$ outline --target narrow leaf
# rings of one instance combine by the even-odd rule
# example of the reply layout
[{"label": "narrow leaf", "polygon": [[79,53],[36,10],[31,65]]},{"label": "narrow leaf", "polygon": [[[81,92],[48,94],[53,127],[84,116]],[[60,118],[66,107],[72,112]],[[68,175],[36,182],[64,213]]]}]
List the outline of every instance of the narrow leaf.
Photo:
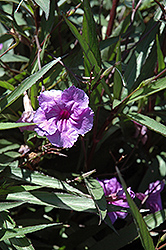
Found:
[{"label": "narrow leaf", "polygon": [[1,241],[15,237],[30,233],[34,232],[50,227],[54,226],[59,227],[63,225],[62,223],[54,223],[50,224],[45,224],[33,226],[30,226],[22,228],[5,229],[1,229],[0,232],[0,241]]},{"label": "narrow leaf", "polygon": [[[51,176],[45,175],[41,173],[37,172],[32,172],[29,170],[24,170],[17,168],[11,168],[11,173],[10,177],[13,179],[17,179],[19,178],[21,180],[26,181],[29,183],[36,184],[34,185],[39,185],[42,187],[46,187],[54,189],[63,190],[72,193],[77,194],[82,196],[86,196],[86,194],[85,194],[79,190],[77,188],[73,187],[64,181],[60,181],[60,180],[55,178]],[[4,176],[8,176],[7,174]],[[3,175],[5,174],[4,172]]]},{"label": "narrow leaf", "polygon": [[118,168],[116,166],[116,170],[117,172],[122,185],[125,192],[128,203],[131,210],[132,215],[134,219],[134,221],[136,225],[138,233],[139,233],[142,244],[145,250],[155,250],[155,249],[152,238],[150,236],[149,232],[145,223],[136,205],[130,196],[127,190],[127,187],[124,181]]},{"label": "narrow leaf", "polygon": [[164,57],[160,47],[159,38],[157,33],[156,38],[157,52],[158,66],[158,73],[160,73],[165,67]]},{"label": "narrow leaf", "polygon": [[85,178],[85,183],[90,194],[96,205],[96,207],[99,213],[100,218],[100,222],[105,219],[107,212],[107,203],[105,197],[103,188],[101,186],[97,180],[92,178]]},{"label": "narrow leaf", "polygon": [[120,41],[117,43],[116,63],[119,62],[119,65],[118,63],[115,69],[114,78],[113,92],[114,96],[115,99],[120,99],[120,97],[122,89],[123,84],[122,79],[121,70],[122,72],[121,61],[121,56]]},{"label": "narrow leaf", "polygon": [[97,213],[94,201],[89,197],[85,197],[71,194],[59,193],[51,193],[43,191],[32,191],[30,192],[25,192],[9,194],[6,199],[8,200],[19,201],[23,200],[22,201],[30,203],[30,204],[43,205],[49,206],[62,209],[80,211]]},{"label": "narrow leaf", "polygon": [[127,102],[127,104],[137,101],[143,98],[151,95],[165,89],[166,87],[166,79],[165,77],[153,82],[153,78],[149,79],[148,79],[145,81],[141,82],[140,87],[139,86],[135,92],[130,96]]},{"label": "narrow leaf", "polygon": [[35,125],[35,123],[20,123],[6,122],[5,123],[1,122],[0,125],[0,130],[4,130],[16,128],[28,126],[33,125]]},{"label": "narrow leaf", "polygon": [[14,90],[14,86],[9,83],[6,81],[0,81],[0,87],[11,90],[12,92]]},{"label": "narrow leaf", "polygon": [[8,95],[3,98],[0,102],[0,111],[4,110],[7,107],[11,104],[21,95],[34,84],[46,73],[57,63],[59,62],[60,58],[56,58],[58,59],[52,61],[47,64],[40,70],[36,73],[27,78],[12,92]]},{"label": "narrow leaf", "polygon": [[126,115],[131,119],[145,126],[154,131],[163,135],[164,136],[166,136],[166,126],[147,116],[139,113],[131,112],[130,113]]},{"label": "narrow leaf", "polygon": [[22,201],[20,202],[1,202],[0,205],[0,212],[10,209],[20,206],[26,202]]},{"label": "narrow leaf", "polygon": [[[96,26],[95,23],[91,10],[90,3],[88,0],[84,0],[84,11],[83,22],[83,26],[82,35],[83,37],[87,43],[91,52],[92,52],[96,60],[98,65],[102,64],[101,63],[101,61],[99,47],[96,30]],[[85,75],[88,76],[90,75],[90,70],[91,72],[92,68],[89,62],[89,60],[86,56],[86,54],[85,53],[84,59],[85,71]]]},{"label": "narrow leaf", "polygon": [[17,193],[22,192],[35,190],[41,188],[41,186],[33,186],[27,185],[13,186],[9,186],[6,184],[7,185],[2,185],[0,188],[0,195],[7,195],[13,193]]}]

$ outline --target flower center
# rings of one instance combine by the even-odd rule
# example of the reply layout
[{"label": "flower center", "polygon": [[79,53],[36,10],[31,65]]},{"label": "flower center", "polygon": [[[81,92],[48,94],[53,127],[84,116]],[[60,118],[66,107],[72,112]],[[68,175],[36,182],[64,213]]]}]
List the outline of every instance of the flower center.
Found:
[{"label": "flower center", "polygon": [[65,120],[63,119],[68,119],[70,117],[70,113],[66,110],[61,110],[60,115],[60,119]]}]

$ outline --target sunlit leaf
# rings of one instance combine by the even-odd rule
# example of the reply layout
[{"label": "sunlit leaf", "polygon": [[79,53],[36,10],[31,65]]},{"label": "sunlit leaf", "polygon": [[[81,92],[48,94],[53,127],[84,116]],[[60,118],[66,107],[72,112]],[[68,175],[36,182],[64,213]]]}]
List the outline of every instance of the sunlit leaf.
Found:
[{"label": "sunlit leaf", "polygon": [[34,84],[39,80],[40,80],[42,76],[50,70],[55,64],[59,62],[60,58],[59,58],[55,60],[54,60],[47,64],[40,70],[36,73],[27,78],[12,92],[8,95],[3,98],[0,102],[0,111],[1,111],[7,107],[11,104],[21,95]]},{"label": "sunlit leaf", "polygon": [[28,126],[36,124],[34,123],[18,123],[4,122],[5,123],[1,122],[0,125],[0,130],[3,130],[16,128]]},{"label": "sunlit leaf", "polygon": [[133,120],[145,126],[154,131],[163,135],[164,136],[166,136],[166,126],[147,116],[139,113],[131,112],[127,114],[128,117]]},{"label": "sunlit leaf", "polygon": [[54,223],[50,224],[47,224],[32,226],[21,228],[13,228],[12,230],[8,229],[1,229],[0,232],[0,241],[1,241],[15,237],[34,232],[50,227],[54,226],[59,227],[63,225],[62,223]]}]

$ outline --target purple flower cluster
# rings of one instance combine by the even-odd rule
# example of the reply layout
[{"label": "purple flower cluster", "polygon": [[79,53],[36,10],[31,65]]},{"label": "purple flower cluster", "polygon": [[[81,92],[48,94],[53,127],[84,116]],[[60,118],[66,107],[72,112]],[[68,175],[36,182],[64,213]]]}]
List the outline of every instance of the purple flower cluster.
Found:
[{"label": "purple flower cluster", "polygon": [[36,123],[35,127],[30,126],[21,128],[21,131],[26,130],[33,129],[41,136],[46,136],[53,145],[60,147],[68,148],[72,147],[77,140],[79,135],[83,135],[92,129],[93,125],[93,111],[88,107],[89,101],[88,97],[83,90],[79,89],[74,86],[72,86],[67,89],[63,91],[59,90],[44,91],[39,97],[39,107],[36,112],[31,110],[26,110],[23,114],[19,121],[20,122],[32,122]]},{"label": "purple flower cluster", "polygon": [[[113,179],[107,179],[99,181],[100,185],[103,187],[105,196],[108,203],[108,204],[112,204],[116,206],[120,206],[125,208],[129,208],[125,193],[121,185],[117,180],[116,178],[111,178]],[[124,219],[127,215],[127,213],[123,212],[116,211],[114,212],[108,212],[108,214],[111,220],[112,224],[115,222],[118,217]],[[131,190],[130,186],[127,190],[130,195],[133,198],[131,199],[135,198],[135,193]]]},{"label": "purple flower cluster", "polygon": [[[136,196],[135,194],[131,189],[131,187],[127,188],[127,190],[133,200],[135,196],[141,200],[141,201],[148,197],[146,201],[145,200],[146,206],[150,211],[150,213],[154,213],[158,211],[162,210],[162,205],[160,193],[163,190],[164,186],[164,182],[161,182],[157,180],[158,181],[149,184],[149,188],[144,194],[142,193],[136,193]],[[117,180],[116,178],[110,178],[112,179],[98,180],[100,184],[103,188],[106,199],[108,204],[112,204],[116,206],[124,207],[125,208],[129,208],[125,193],[121,185]],[[114,212],[108,212],[108,214],[112,222],[112,224],[115,222],[118,217],[123,219],[127,216],[127,212],[116,211]]]}]

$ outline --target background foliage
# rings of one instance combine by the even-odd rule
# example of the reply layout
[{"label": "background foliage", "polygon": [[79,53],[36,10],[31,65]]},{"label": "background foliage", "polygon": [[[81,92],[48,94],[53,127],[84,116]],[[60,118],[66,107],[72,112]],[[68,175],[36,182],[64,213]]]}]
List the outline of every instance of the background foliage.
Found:
[{"label": "background foliage", "polygon": [[[106,249],[156,249],[160,249],[164,247],[165,242],[159,242],[164,233],[166,209],[149,215],[146,210],[141,209],[140,203],[136,198],[134,203],[128,196],[128,201],[131,211],[125,220],[118,219],[113,226],[107,215],[107,211],[115,211],[116,207],[107,205],[104,194],[96,178],[100,179],[118,177],[116,165],[120,171],[119,176],[125,190],[125,184],[123,180],[136,192],[143,192],[147,189],[150,182],[164,179],[166,174],[166,126],[166,96],[165,92],[166,84],[165,72],[166,42],[166,31],[165,27],[166,15],[164,8],[166,1],[144,0],[140,1],[120,0],[81,1],[77,0],[72,1],[64,0],[56,1],[52,0],[14,0],[10,1],[0,1],[0,42],[3,46],[0,51],[0,176],[0,249],[7,249]],[[22,102],[24,91],[28,92],[34,111],[39,107],[37,98],[44,86],[45,90],[56,89],[65,89],[73,84],[82,89],[89,95],[90,105],[95,114],[93,129],[84,137],[80,137],[71,149],[58,149],[50,145],[46,138],[42,138],[32,131],[21,133],[18,128],[20,124],[15,123],[20,117],[24,109]],[[145,136],[134,121],[147,127]],[[165,189],[162,194],[163,208],[166,208]]]}]

